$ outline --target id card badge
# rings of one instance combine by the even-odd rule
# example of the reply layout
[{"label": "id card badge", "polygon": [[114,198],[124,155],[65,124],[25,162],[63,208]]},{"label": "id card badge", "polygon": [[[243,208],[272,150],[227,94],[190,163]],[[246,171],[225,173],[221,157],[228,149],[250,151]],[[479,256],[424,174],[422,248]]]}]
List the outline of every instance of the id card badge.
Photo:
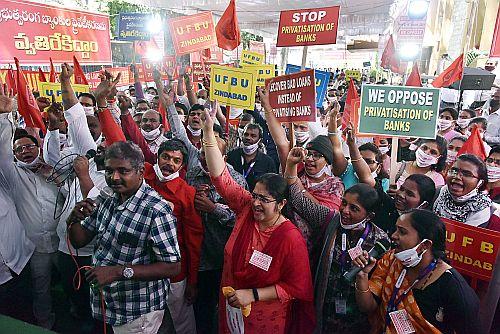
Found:
[{"label": "id card badge", "polygon": [[339,299],[338,296],[335,300],[335,310],[336,314],[345,315],[347,314],[347,310],[346,299],[340,297]]},{"label": "id card badge", "polygon": [[360,245],[358,245],[348,250],[348,253],[351,259],[352,260],[353,260],[359,256],[362,255],[362,249]]},{"label": "id card badge", "polygon": [[226,299],[226,318],[228,327],[231,334],[244,334],[244,325],[242,311],[240,308],[236,308],[229,305],[228,301]]},{"label": "id card badge", "polygon": [[266,254],[256,250],[254,250],[249,261],[249,263],[265,271],[268,271],[272,261],[272,257]]},{"label": "id card badge", "polygon": [[409,334],[414,333],[416,332],[414,328],[406,311],[406,310],[402,309],[404,310],[399,310],[388,313],[394,326],[397,334]]}]

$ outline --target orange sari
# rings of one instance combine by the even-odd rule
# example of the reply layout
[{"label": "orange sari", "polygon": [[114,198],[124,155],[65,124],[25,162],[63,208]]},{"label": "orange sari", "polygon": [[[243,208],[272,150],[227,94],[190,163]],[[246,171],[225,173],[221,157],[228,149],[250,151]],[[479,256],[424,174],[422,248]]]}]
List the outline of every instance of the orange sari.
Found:
[{"label": "orange sari", "polygon": [[[372,293],[378,297],[381,301],[378,308],[370,317],[370,321],[372,328],[371,333],[376,334],[383,333],[385,326],[385,320],[387,307],[390,300],[396,283],[404,267],[400,261],[394,256],[394,251],[390,251],[383,256],[378,262],[372,275],[369,282],[369,287]],[[406,297],[401,301],[397,307],[398,310],[406,310],[409,318],[417,334],[437,334],[441,332],[424,318],[416,302],[411,289]],[[411,282],[405,277],[398,293],[397,298],[403,294],[410,286]],[[395,326],[391,323],[385,333],[396,334]]]}]

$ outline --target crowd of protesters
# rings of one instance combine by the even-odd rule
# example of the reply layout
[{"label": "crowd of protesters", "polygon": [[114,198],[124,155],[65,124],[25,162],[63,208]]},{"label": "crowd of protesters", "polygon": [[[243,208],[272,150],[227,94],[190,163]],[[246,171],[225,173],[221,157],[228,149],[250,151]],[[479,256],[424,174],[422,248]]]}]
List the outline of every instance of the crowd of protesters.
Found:
[{"label": "crowd of protesters", "polygon": [[[352,125],[341,127],[348,85],[343,70],[333,72],[324,107],[317,108],[317,121],[283,126],[273,114],[267,88],[258,88],[254,110],[240,110],[235,123],[228,124],[227,107],[210,100],[210,81],[195,86],[182,70],[178,79],[163,80],[155,70],[155,84],[144,87],[134,66],[135,86],[116,88],[118,80],[105,71],[96,90],[76,96],[71,86],[72,66],[63,63],[60,75],[62,104],[37,96],[36,101],[46,123],[47,131],[26,127],[19,113],[15,95],[4,84],[0,93],[0,313],[50,329],[58,329],[52,287],[62,284],[70,317],[79,321],[71,333],[99,333],[106,329],[115,333],[233,333],[238,326],[248,333],[396,333],[396,326],[409,325],[418,333],[483,333],[479,319],[479,299],[466,280],[446,262],[446,228],[440,217],[479,227],[500,231],[500,88],[493,87],[485,99],[471,101],[466,107],[444,103],[439,113],[437,138],[433,139],[358,138]],[[487,155],[458,154],[470,138],[479,133]],[[369,252],[378,242],[394,246],[377,261]],[[343,275],[357,267],[361,269],[353,280],[344,280]],[[391,156],[391,147],[398,140],[398,156]],[[392,185],[389,179],[390,168],[398,168]],[[376,79],[364,76],[357,88]]]}]

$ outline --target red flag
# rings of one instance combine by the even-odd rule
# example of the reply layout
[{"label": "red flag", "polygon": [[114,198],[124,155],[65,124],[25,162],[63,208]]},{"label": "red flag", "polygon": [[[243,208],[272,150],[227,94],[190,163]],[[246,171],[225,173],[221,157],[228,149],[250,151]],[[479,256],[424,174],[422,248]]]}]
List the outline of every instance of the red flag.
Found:
[{"label": "red flag", "polygon": [[392,34],[391,34],[385,48],[381,57],[381,62],[380,66],[383,68],[387,69],[395,73],[400,73],[402,72],[399,58],[397,56],[394,43]]},{"label": "red flag", "polygon": [[39,81],[42,82],[47,82],[47,80],[44,73],[40,67],[38,70],[39,77]]},{"label": "red flag", "polygon": [[57,82],[56,76],[57,77],[56,73],[55,68],[54,66],[51,58],[49,58],[50,62],[50,68],[49,81],[53,83]]},{"label": "red flag", "polygon": [[170,125],[166,114],[166,110],[163,104],[163,103],[160,102],[158,107],[158,111],[160,114],[162,118],[162,123],[163,127],[166,132],[170,131]]},{"label": "red flag", "polygon": [[459,151],[458,156],[462,154],[471,154],[475,155],[483,161],[485,160],[487,156],[483,141],[480,134],[478,127],[474,126],[470,136]]},{"label": "red flag", "polygon": [[342,117],[342,129],[345,129],[349,124],[349,122],[352,122],[354,126],[357,126],[356,117],[357,117],[356,108],[357,104],[358,106],[360,99],[356,87],[353,82],[352,77],[349,82],[349,85],[345,103],[344,110]]},{"label": "red flag", "polygon": [[437,77],[433,80],[432,85],[437,88],[446,87],[452,85],[455,81],[461,80],[463,72],[463,53],[446,69]]},{"label": "red flag", "polygon": [[84,72],[81,67],[76,57],[74,55],[73,57],[74,77],[75,84],[78,84],[89,85],[86,77]]},{"label": "red flag", "polygon": [[10,65],[7,73],[6,82],[8,88],[13,90],[14,95],[17,95],[17,86],[14,74],[14,72],[11,66]]},{"label": "red flag", "polygon": [[231,51],[238,47],[240,43],[240,31],[236,14],[235,0],[231,0],[228,6],[218,22],[215,29],[217,38],[218,46],[223,49]]},{"label": "red flag", "polygon": [[17,70],[18,106],[19,113],[24,117],[27,126],[29,127],[42,129],[43,133],[47,132],[46,131],[45,126],[43,122],[41,114],[35,99],[29,86],[26,80],[23,72],[19,64],[19,60],[16,58],[14,58]]},{"label": "red flag", "polygon": [[412,70],[408,78],[407,79],[405,86],[420,87],[422,87],[421,79],[419,71],[417,62],[415,62],[413,66]]}]

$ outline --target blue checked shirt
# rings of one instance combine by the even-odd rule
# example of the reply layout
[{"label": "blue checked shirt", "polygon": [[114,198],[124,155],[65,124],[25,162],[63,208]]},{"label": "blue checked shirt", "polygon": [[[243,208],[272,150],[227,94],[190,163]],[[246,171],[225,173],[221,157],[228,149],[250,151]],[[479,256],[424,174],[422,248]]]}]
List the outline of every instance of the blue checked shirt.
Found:
[{"label": "blue checked shirt", "polygon": [[[176,220],[168,203],[155,191],[144,183],[135,194],[120,205],[117,196],[106,199],[93,214],[81,223],[83,227],[96,234],[96,243],[93,256],[93,266],[144,265],[160,262],[172,263],[180,261],[180,253],[176,233]],[[114,282],[102,288],[106,311],[106,322],[115,326],[122,325],[153,311],[165,309],[168,292],[169,280],[144,281],[126,280]],[[102,320],[102,314],[99,290],[91,290],[93,318]]]}]

